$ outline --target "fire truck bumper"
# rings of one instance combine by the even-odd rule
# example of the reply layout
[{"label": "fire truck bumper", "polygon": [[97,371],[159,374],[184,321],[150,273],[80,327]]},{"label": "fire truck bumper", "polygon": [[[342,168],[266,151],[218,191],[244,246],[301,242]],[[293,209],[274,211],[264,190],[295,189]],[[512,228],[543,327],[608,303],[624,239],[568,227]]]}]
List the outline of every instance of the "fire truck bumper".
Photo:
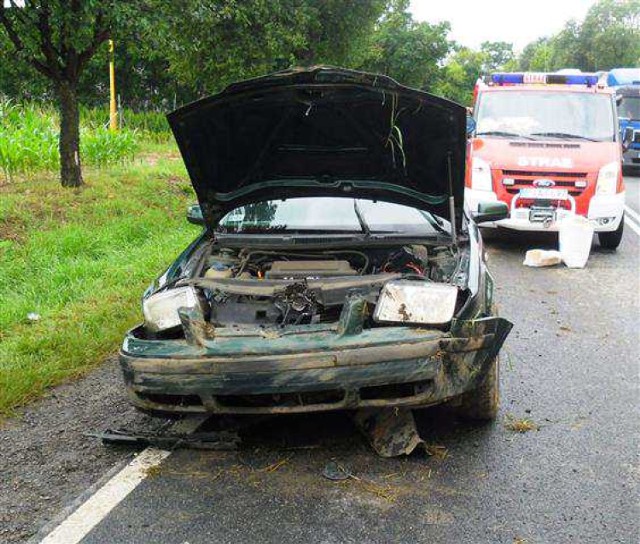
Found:
[{"label": "fire truck bumper", "polygon": [[[625,202],[625,192],[612,195],[594,195],[590,201],[587,216],[594,228],[595,232],[608,232],[615,231],[619,226],[622,220]],[[560,208],[556,209],[552,220],[532,221],[531,208],[523,207],[511,210],[509,218],[500,221],[489,223],[483,223],[482,227],[494,228],[498,227],[512,230],[536,232],[557,232],[562,221],[575,215],[574,211]],[[498,202],[498,197],[494,192],[465,189],[465,198],[471,212],[477,212],[479,202]]]}]

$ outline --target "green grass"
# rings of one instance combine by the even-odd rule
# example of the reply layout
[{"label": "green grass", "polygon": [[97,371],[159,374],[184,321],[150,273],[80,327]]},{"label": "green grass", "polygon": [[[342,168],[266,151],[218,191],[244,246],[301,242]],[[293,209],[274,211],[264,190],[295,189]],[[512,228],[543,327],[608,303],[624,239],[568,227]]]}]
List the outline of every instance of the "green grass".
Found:
[{"label": "green grass", "polygon": [[[141,159],[126,165],[116,164],[101,169],[85,168],[86,187],[76,190],[62,189],[53,173],[19,179],[0,187],[0,363],[0,415],[8,415],[17,407],[39,396],[49,387],[84,373],[117,349],[127,328],[141,319],[139,300],[143,290],[179,253],[198,233],[198,229],[185,221],[186,206],[196,200],[174,147],[168,144],[147,144],[142,151]],[[41,316],[36,322],[27,318],[31,312]]]}]

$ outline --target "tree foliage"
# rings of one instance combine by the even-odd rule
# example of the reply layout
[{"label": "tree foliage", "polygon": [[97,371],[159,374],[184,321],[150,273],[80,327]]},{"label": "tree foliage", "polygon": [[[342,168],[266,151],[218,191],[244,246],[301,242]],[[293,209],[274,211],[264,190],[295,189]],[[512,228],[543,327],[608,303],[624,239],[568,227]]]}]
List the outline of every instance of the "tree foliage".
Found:
[{"label": "tree foliage", "polygon": [[485,72],[485,68],[490,62],[486,53],[465,47],[457,47],[455,53],[449,58],[440,75],[434,89],[435,93],[465,105],[471,105],[473,97],[473,88],[479,76]]},{"label": "tree foliage", "polygon": [[432,24],[414,21],[408,10],[409,0],[394,0],[378,24],[371,38],[368,49],[360,67],[369,71],[387,74],[405,85],[418,88],[429,89],[435,85],[441,63],[449,52],[452,44],[447,38],[450,27],[448,23]]},{"label": "tree foliage", "polygon": [[359,57],[359,50],[386,6],[385,0],[190,0],[168,3],[163,0],[155,0],[160,16],[152,26],[147,40],[157,43],[155,49],[164,51],[172,73],[181,83],[194,89],[200,95],[217,91],[233,81],[263,74],[297,64],[308,65],[322,63],[341,65],[354,65]]},{"label": "tree foliage", "polygon": [[513,44],[502,41],[492,42],[486,41],[481,44],[480,52],[485,56],[484,63],[482,68],[485,72],[497,70],[509,70],[513,68],[516,58],[513,48]]},{"label": "tree foliage", "polygon": [[640,65],[640,0],[601,0],[589,10],[580,30],[580,53],[584,57],[584,70],[608,70],[614,67]]},{"label": "tree foliage", "polygon": [[520,58],[520,68],[526,70],[556,70],[564,68],[576,68],[585,71],[607,70],[618,67],[640,66],[640,0],[600,0],[589,9],[583,22],[569,21],[560,32],[548,38],[539,39],[526,46]]}]

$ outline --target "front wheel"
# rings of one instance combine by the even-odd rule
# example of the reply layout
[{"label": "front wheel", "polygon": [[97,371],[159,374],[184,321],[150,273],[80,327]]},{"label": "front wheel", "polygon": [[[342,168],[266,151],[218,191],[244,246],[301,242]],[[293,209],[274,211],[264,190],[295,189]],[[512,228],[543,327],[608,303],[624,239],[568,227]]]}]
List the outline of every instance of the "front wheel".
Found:
[{"label": "front wheel", "polygon": [[491,363],[484,380],[480,386],[462,395],[457,411],[462,417],[477,420],[494,420],[498,414],[500,394],[499,393],[499,359],[497,356]]},{"label": "front wheel", "polygon": [[622,239],[624,226],[624,214],[618,227],[615,231],[607,232],[602,232],[598,233],[598,238],[600,246],[606,249],[610,249],[614,250],[618,247]]}]

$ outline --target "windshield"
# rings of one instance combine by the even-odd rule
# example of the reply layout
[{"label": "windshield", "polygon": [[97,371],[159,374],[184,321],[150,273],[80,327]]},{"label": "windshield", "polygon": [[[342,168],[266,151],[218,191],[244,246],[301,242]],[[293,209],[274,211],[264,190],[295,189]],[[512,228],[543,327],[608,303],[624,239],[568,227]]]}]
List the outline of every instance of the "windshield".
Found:
[{"label": "windshield", "polygon": [[623,97],[622,100],[618,106],[618,113],[619,117],[624,118],[636,120],[640,120],[640,96],[638,97]]},{"label": "windshield", "polygon": [[520,136],[533,139],[551,138],[566,139],[584,139],[598,141],[613,141],[615,136],[613,103],[610,96],[587,93],[536,91],[508,91],[506,92],[486,92],[481,95],[477,113],[477,135],[490,135],[510,137]]},{"label": "windshield", "polygon": [[285,200],[276,200],[254,203],[233,210],[224,217],[216,230],[222,233],[250,233],[254,234],[285,233],[326,233],[333,234],[368,233],[382,233],[430,236],[449,232],[449,222],[423,211],[402,205],[358,199],[330,197],[316,197],[312,198],[296,198]]}]

